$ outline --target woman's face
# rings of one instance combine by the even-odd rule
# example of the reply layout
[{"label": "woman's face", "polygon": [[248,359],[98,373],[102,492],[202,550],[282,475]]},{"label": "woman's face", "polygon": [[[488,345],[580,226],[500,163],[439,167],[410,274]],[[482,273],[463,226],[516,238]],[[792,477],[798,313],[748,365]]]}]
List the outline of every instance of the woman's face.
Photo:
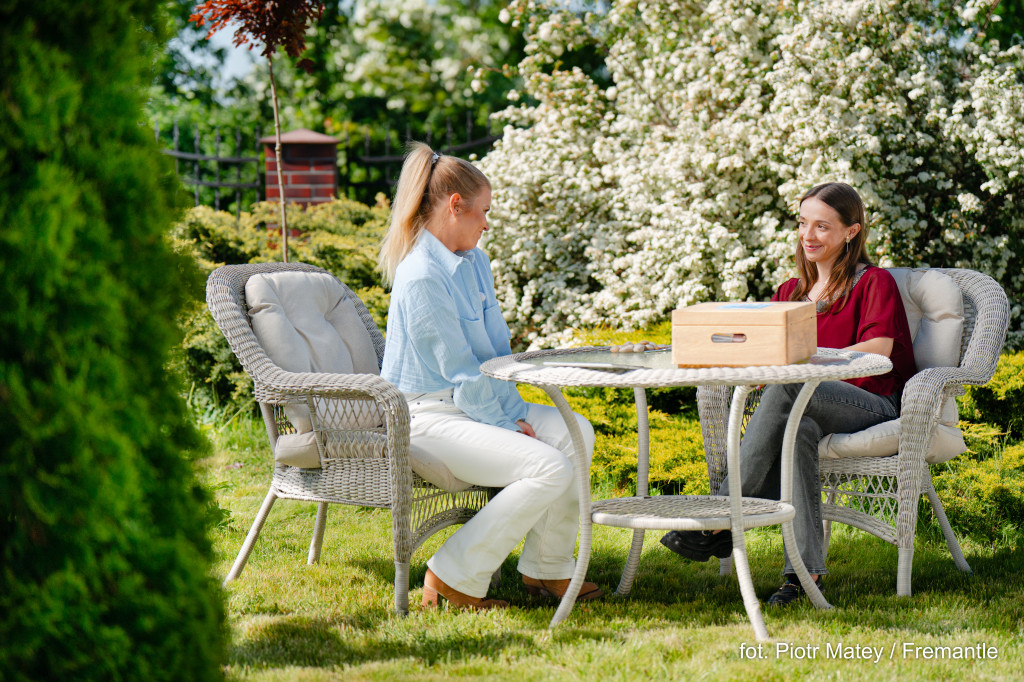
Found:
[{"label": "woman's face", "polygon": [[483,233],[488,230],[487,214],[490,209],[491,197],[491,188],[484,186],[477,196],[471,199],[460,198],[457,202],[449,229],[445,231],[447,240],[441,239],[451,251],[467,251],[475,248]]},{"label": "woman's face", "polygon": [[851,239],[861,230],[859,224],[847,227],[843,223],[837,211],[816,197],[810,197],[801,202],[798,223],[798,230],[800,245],[807,260],[814,263],[831,265],[845,251],[847,236]]}]

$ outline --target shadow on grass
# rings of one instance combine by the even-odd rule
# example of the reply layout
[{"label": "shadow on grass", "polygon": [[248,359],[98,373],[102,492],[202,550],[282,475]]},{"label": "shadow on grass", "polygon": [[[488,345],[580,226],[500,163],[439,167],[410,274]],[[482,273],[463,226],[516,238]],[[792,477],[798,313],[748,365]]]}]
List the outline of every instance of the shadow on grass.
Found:
[{"label": "shadow on grass", "polygon": [[431,632],[426,629],[407,637],[397,637],[385,628],[380,631],[362,631],[353,627],[347,617],[317,619],[298,616],[288,616],[252,623],[245,638],[233,647],[230,656],[231,663],[260,668],[283,668],[292,666],[321,667],[352,665],[369,662],[413,658],[430,665],[440,661],[449,662],[478,657],[485,652],[488,657],[498,657],[506,648],[524,646],[530,642],[530,637],[513,632],[488,633],[453,631],[449,628],[438,628]]}]

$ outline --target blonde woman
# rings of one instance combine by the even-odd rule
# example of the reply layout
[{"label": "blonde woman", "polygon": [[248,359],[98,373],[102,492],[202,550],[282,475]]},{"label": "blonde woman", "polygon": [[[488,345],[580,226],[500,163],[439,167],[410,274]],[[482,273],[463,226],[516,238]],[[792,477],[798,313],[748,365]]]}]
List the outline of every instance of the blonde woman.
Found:
[{"label": "blonde woman", "polygon": [[[572,446],[566,425],[555,408],[523,402],[513,384],[485,377],[478,368],[483,361],[510,353],[510,334],[496,299],[489,259],[476,245],[487,226],[492,187],[482,172],[465,160],[441,154],[420,143],[412,143],[404,161],[380,258],[380,267],[392,288],[382,375],[406,394],[410,411],[411,443],[442,460],[457,479],[502,490],[427,561],[423,606],[436,606],[440,596],[455,606],[482,609],[507,606],[505,601],[485,598],[491,576],[516,545],[526,536],[518,567],[528,593],[560,598],[565,593],[575,566],[574,554],[579,508],[570,455]],[[576,415],[587,446],[587,466],[594,446],[593,428],[584,417]],[[602,591],[589,581],[580,589],[579,600],[597,599]]]}]

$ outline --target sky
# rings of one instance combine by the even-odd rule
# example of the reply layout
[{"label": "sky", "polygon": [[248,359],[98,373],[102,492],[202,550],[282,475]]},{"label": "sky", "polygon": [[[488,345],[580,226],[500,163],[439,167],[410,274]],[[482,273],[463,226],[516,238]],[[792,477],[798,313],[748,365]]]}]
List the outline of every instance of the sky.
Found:
[{"label": "sky", "polygon": [[225,65],[225,76],[229,79],[241,78],[251,72],[255,60],[264,61],[257,51],[251,51],[244,47],[240,48],[232,46],[233,29],[223,29],[213,36],[212,41],[215,46],[228,48],[229,56]]}]

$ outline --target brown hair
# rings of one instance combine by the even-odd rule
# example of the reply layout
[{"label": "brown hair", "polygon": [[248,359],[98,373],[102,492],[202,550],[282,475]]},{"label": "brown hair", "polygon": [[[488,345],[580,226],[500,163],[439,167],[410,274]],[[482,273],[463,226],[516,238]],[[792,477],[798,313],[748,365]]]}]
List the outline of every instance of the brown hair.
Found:
[{"label": "brown hair", "polygon": [[469,162],[459,158],[434,152],[428,145],[418,142],[411,142],[408,147],[393,201],[387,233],[382,241],[378,266],[388,287],[392,284],[397,267],[413,247],[421,232],[444,206],[451,195],[458,193],[468,201],[473,201],[482,190],[491,186],[484,174]]},{"label": "brown hair", "polygon": [[[800,204],[813,197],[823,202],[837,212],[844,227],[860,223],[861,228],[847,244],[847,248],[837,258],[833,266],[830,281],[820,300],[830,301],[828,311],[837,312],[842,309],[851,290],[859,263],[871,264],[866,248],[868,229],[863,202],[854,188],[845,183],[831,182],[815,186],[800,198]],[[817,281],[818,277],[817,267],[806,259],[802,246],[798,243],[795,256],[799,275],[799,281],[790,296],[791,301],[802,301]],[[833,310],[835,302],[839,306]]]}]

